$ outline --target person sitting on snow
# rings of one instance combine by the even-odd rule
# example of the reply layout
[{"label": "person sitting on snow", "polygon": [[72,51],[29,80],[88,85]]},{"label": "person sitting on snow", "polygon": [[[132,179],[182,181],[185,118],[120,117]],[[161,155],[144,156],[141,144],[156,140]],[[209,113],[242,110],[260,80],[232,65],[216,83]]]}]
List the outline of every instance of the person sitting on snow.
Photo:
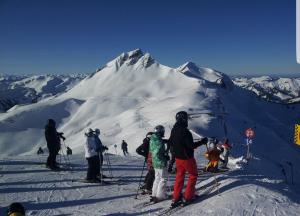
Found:
[{"label": "person sitting on snow", "polygon": [[97,178],[97,174],[99,174],[100,168],[100,163],[99,154],[97,151],[97,146],[95,138],[94,132],[90,127],[85,134],[86,138],[86,142],[84,143],[85,153],[85,157],[88,162],[88,167],[86,179],[89,182],[94,183],[99,182],[101,181]]},{"label": "person sitting on snow", "polygon": [[152,188],[155,177],[155,173],[154,169],[152,165],[151,154],[149,154],[149,151],[150,139],[153,133],[154,132],[149,132],[143,140],[143,142],[136,150],[137,154],[141,155],[141,156],[145,157],[145,162],[147,162],[147,167],[148,171],[146,175],[144,181],[144,185],[140,188],[144,190],[143,193],[144,194],[151,194],[152,192]]},{"label": "person sitting on snow", "polygon": [[150,201],[153,202],[158,202],[167,198],[166,190],[166,186],[167,176],[168,175],[166,167],[167,167],[167,159],[165,145],[162,139],[162,137],[164,137],[165,130],[163,126],[159,125],[155,127],[154,132],[150,139],[150,148],[149,150],[151,154],[152,158],[152,164],[155,171],[155,177],[152,189],[152,195]]},{"label": "person sitting on snow", "polygon": [[220,159],[220,155],[222,152],[222,150],[218,148],[217,149],[217,145],[219,141],[217,139],[213,139],[208,148],[206,154],[205,152],[205,156],[208,160],[208,163],[206,167],[205,166],[205,171],[210,172],[218,172],[218,164]]}]

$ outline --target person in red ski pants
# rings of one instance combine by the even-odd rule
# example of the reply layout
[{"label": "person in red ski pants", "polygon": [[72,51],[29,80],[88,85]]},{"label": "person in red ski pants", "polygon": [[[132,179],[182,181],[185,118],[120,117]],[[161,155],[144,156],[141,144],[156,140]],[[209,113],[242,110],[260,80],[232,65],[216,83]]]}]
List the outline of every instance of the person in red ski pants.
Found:
[{"label": "person in red ski pants", "polygon": [[[202,145],[206,144],[208,140],[206,137],[201,139],[200,141],[194,142],[191,132],[188,129],[188,115],[185,111],[181,111],[176,114],[176,123],[172,129],[168,145],[172,146],[176,162],[176,169],[177,169],[172,202],[171,207],[175,207],[179,205],[183,205],[187,204],[191,202],[195,195],[195,187],[197,179],[197,166],[196,161],[194,157],[194,149]],[[184,184],[184,180],[186,171],[189,175],[189,180],[185,192],[184,196],[181,195]]]}]

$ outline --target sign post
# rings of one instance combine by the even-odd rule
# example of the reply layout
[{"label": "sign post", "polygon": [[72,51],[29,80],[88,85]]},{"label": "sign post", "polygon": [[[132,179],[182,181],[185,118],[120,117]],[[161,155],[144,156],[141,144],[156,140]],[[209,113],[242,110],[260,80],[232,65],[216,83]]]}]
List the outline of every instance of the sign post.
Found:
[{"label": "sign post", "polygon": [[295,131],[294,140],[295,144],[300,145],[300,125],[299,124],[295,124]]},{"label": "sign post", "polygon": [[117,144],[114,145],[116,156],[117,154]]},{"label": "sign post", "polygon": [[252,138],[253,138],[255,134],[253,129],[251,128],[249,128],[245,130],[246,142],[247,149],[246,158],[248,160],[250,160],[252,156],[250,152],[250,144],[251,146],[253,142]]}]

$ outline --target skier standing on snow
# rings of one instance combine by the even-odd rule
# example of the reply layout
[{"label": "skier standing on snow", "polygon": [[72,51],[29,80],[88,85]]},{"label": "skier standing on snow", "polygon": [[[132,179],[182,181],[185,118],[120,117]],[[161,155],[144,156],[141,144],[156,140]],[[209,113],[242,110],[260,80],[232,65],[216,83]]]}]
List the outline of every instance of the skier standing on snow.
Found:
[{"label": "skier standing on snow", "polygon": [[56,129],[56,122],[52,119],[48,119],[47,125],[45,127],[45,136],[47,144],[48,152],[49,150],[49,155],[47,159],[46,166],[52,170],[56,170],[60,168],[57,166],[56,157],[61,147],[60,140],[61,137],[64,141],[65,140],[65,136],[64,138],[63,133],[58,133]]},{"label": "skier standing on snow", "polygon": [[128,155],[128,145],[123,139],[122,142],[121,146],[124,156]]},{"label": "skier standing on snow", "polygon": [[[198,174],[196,161],[194,157],[194,149],[202,145],[206,144],[208,139],[206,137],[197,142],[193,142],[193,138],[191,133],[188,129],[188,115],[186,111],[181,111],[176,114],[176,123],[172,129],[171,134],[169,140],[170,145],[173,147],[176,163],[176,178],[174,187],[173,198],[172,202],[171,207],[175,207],[179,205],[185,205],[191,202],[195,195],[195,186],[197,179]],[[181,197],[181,193],[184,185],[185,172],[189,172],[189,178],[187,186],[185,192],[184,197]]]},{"label": "skier standing on snow", "polygon": [[228,159],[230,152],[230,151],[232,147],[229,142],[229,140],[227,137],[221,147],[223,151],[222,150],[222,154],[220,156],[220,168],[223,169],[228,169],[227,165],[228,163]]},{"label": "skier standing on snow", "polygon": [[97,175],[100,179],[105,178],[107,177],[102,173],[101,172],[103,164],[103,152],[108,149],[107,147],[103,145],[99,137],[100,135],[100,129],[97,128],[93,131],[95,132],[95,136],[94,139],[95,137],[96,147],[96,151],[98,152],[100,164],[99,167],[99,173],[97,170]]},{"label": "skier standing on snow", "polygon": [[97,151],[97,147],[94,131],[90,128],[85,134],[86,138],[86,141],[84,145],[85,151],[85,158],[87,159],[88,163],[88,167],[86,179],[89,182],[95,183],[101,181],[97,178],[97,174],[99,174],[100,168],[100,163],[99,154]]},{"label": "skier standing on snow", "polygon": [[150,151],[152,158],[152,164],[155,171],[155,178],[152,189],[152,195],[150,201],[153,202],[158,202],[167,198],[166,190],[166,186],[167,176],[168,175],[166,167],[167,167],[167,156],[164,142],[161,137],[164,137],[165,130],[163,126],[159,125],[154,128],[154,133],[151,137],[150,142]]},{"label": "skier standing on snow", "polygon": [[145,177],[144,184],[144,185],[140,188],[144,190],[143,192],[144,194],[149,193],[151,194],[152,192],[152,188],[155,177],[155,172],[152,163],[151,155],[149,152],[150,139],[153,133],[154,132],[149,132],[148,134],[147,132],[146,138],[143,139],[143,143],[136,149],[137,154],[141,155],[141,156],[145,157],[145,161],[147,162],[147,166],[148,172]]}]

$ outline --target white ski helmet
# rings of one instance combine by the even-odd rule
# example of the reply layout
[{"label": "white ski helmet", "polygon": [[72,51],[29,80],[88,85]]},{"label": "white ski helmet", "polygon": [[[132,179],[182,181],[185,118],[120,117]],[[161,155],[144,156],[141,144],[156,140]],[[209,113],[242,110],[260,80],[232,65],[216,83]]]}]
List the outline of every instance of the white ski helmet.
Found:
[{"label": "white ski helmet", "polygon": [[93,131],[98,135],[100,135],[100,129],[97,128]]},{"label": "white ski helmet", "polygon": [[94,132],[91,128],[88,128],[85,134],[90,134]]}]

